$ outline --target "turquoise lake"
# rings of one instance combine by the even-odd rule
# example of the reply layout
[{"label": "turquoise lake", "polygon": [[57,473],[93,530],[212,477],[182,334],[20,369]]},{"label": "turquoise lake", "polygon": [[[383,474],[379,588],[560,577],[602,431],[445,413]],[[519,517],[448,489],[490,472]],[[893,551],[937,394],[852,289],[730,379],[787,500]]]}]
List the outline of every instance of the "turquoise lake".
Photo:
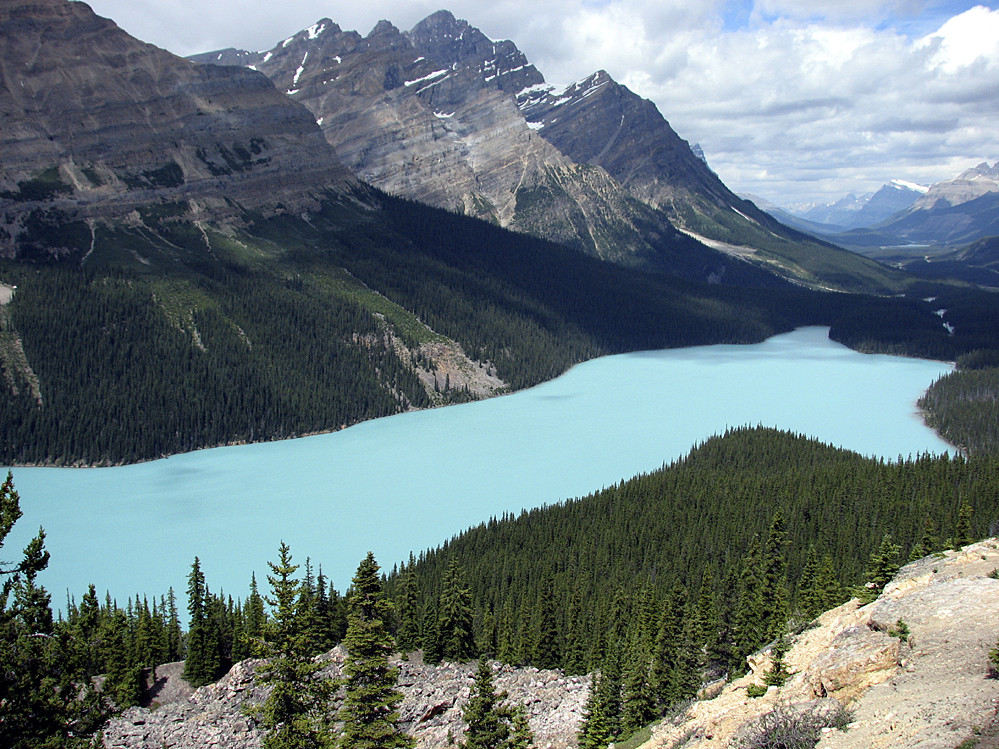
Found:
[{"label": "turquoise lake", "polygon": [[556,380],[511,395],[475,403],[404,414],[368,422],[334,433],[286,441],[204,450],[137,465],[93,469],[15,468],[14,477],[24,514],[2,550],[4,560],[14,559],[39,526],[44,526],[52,562],[39,579],[52,593],[54,606],[63,608],[68,590],[78,600],[92,581],[123,604],[131,594],[161,595],[172,585],[182,605],[186,600],[186,578],[195,554],[200,557],[210,590],[245,598],[253,570],[264,590],[267,566],[283,539],[299,563],[309,556],[343,591],[360,561],[370,549],[385,569],[488,518],[586,494],[685,455],[696,444],[733,426],[762,425],[792,430],[865,454],[889,459],[946,451],[948,446],[920,421],[915,401],[936,378],[952,370],[948,363],[857,353],[828,340],[826,328],[805,328],[751,346],[720,345],[609,356],[581,364]]}]

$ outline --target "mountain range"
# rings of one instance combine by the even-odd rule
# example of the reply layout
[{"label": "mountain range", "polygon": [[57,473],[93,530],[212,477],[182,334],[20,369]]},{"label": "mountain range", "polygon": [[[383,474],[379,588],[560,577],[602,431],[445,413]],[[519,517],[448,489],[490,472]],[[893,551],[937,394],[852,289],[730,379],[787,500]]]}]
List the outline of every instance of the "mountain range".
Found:
[{"label": "mountain range", "polygon": [[797,204],[781,208],[767,202],[761,203],[755,198],[751,198],[765,210],[784,222],[810,232],[818,231],[828,233],[875,225],[912,206],[929,188],[918,184],[895,178],[874,192],[859,197],[851,193],[830,204]]},{"label": "mountain range", "polygon": [[983,162],[953,178],[926,187],[895,179],[872,195],[859,198],[849,195],[832,204],[800,206],[784,209],[754,198],[769,213],[783,222],[822,239],[927,278],[954,278],[986,286],[996,286],[993,268],[979,264],[980,252],[972,247],[999,234],[999,163],[993,166]]},{"label": "mountain range", "polygon": [[[552,87],[511,41],[492,41],[479,30],[441,10],[405,32],[382,20],[365,38],[325,18],[263,52],[225,49],[194,56],[196,62],[252,67],[268,75],[279,89],[309,108],[345,164],[361,179],[389,192],[558,242],[614,262],[706,280],[743,275],[747,263],[803,284],[840,287],[849,275],[851,289],[884,289],[898,282],[876,266],[785,226],[731,192],[669,124],[652,102],[639,97],[601,71],[563,89]],[[689,242],[688,237],[702,239],[722,256]],[[828,274],[829,263],[842,267],[842,273]]]},{"label": "mountain range", "polygon": [[[214,52],[212,66],[186,60],[135,39],[79,1],[7,0],[0,11],[0,464],[89,466],[147,460],[204,447],[279,439],[344,428],[362,420],[507,392],[554,378],[577,362],[611,353],[703,344],[752,342],[804,325],[829,326],[829,337],[863,351],[990,361],[999,349],[999,302],[994,294],[955,284],[926,281],[789,229],[730,192],[653,106],[600,72],[562,90],[551,89],[511,42],[495,42],[443,11],[404,33],[383,21],[366,38],[323,20],[264,53]],[[995,461],[938,456],[885,463],[766,429],[705,442],[689,458],[582,499],[492,520],[444,544],[475,578],[492,581],[472,595],[459,574],[440,586],[441,549],[411,560],[412,606],[398,621],[419,621],[428,649],[446,642],[441,592],[451,586],[467,604],[453,621],[481,651],[502,644],[514,659],[573,658],[583,671],[625,664],[630,686],[606,694],[652,694],[643,650],[656,642],[656,662],[698,678],[701,652],[732,666],[771,638],[798,600],[864,581],[864,558],[893,561],[891,530],[909,553],[945,532],[957,546],[995,518]],[[34,578],[47,562],[42,532],[19,564],[4,565],[2,713],[3,744],[38,746],[99,731],[85,685],[100,673],[106,689],[122,670],[122,685],[136,687],[147,663],[127,628],[141,607],[100,604],[94,586],[79,606],[67,591],[67,620],[55,623],[48,593]],[[215,617],[196,630],[196,611],[237,614],[199,582],[197,556],[189,580],[188,662],[238,630]],[[306,636],[305,618],[333,620],[314,591],[308,556],[303,584],[280,572],[297,601],[291,630]],[[239,728],[208,729],[219,740],[247,744],[258,720],[240,712]],[[21,513],[10,482],[4,488],[4,537]],[[958,261],[994,264],[995,242],[983,241]],[[412,718],[427,723],[451,708],[437,697]],[[127,736],[166,742],[139,717]],[[394,601],[406,601],[401,575],[383,578]],[[97,544],[111,521],[100,517],[82,541]],[[977,549],[976,575],[989,587],[985,549]],[[96,625],[90,603],[125,625]],[[975,629],[976,667],[984,671],[986,644]]]}]

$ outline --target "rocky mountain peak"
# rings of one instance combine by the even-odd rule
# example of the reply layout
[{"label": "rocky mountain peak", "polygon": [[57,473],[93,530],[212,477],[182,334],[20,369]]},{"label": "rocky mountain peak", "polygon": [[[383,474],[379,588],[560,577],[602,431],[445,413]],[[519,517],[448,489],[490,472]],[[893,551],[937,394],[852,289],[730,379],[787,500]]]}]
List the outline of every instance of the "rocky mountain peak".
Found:
[{"label": "rocky mountain peak", "polygon": [[365,39],[369,40],[381,37],[390,37],[394,38],[401,35],[400,30],[388,20],[380,19]]},{"label": "rocky mountain peak", "polygon": [[543,77],[512,41],[504,40],[495,42],[464,20],[457,19],[448,11],[442,10],[428,17],[416,25],[406,36],[415,48],[427,57],[457,69],[463,69],[475,73],[482,83],[506,92],[516,92],[524,88],[544,82]]},{"label": "rocky mountain peak", "polygon": [[972,201],[989,193],[999,192],[999,161],[992,167],[986,161],[963,172],[955,178],[931,185],[929,189],[912,207],[917,210],[934,208],[937,204],[956,206]]}]

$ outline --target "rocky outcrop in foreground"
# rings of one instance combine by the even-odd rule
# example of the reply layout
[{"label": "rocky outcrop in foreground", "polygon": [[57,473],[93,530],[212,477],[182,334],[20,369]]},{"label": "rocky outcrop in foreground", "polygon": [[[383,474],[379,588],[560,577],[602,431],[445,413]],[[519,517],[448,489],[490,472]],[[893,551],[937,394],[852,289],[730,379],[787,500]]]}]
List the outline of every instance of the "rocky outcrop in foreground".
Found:
[{"label": "rocky outcrop in foreground", "polygon": [[[132,708],[110,723],[103,735],[104,745],[110,749],[192,749],[211,746],[217,749],[259,749],[263,734],[246,710],[262,703],[268,692],[254,683],[258,661],[249,660],[238,664],[218,682],[187,693],[165,689],[159,694],[172,696],[150,708]],[[452,745],[466,729],[460,714],[470,695],[475,664],[425,665],[417,661],[399,662],[399,687],[404,696],[399,712],[404,729],[416,738],[417,749],[436,749]],[[496,691],[507,691],[511,700],[525,706],[537,746],[553,749],[573,747],[589,689],[589,677],[566,677],[560,672],[493,664]],[[339,647],[322,657],[327,663],[325,673],[331,677],[340,677],[345,651]]]},{"label": "rocky outcrop in foreground", "polygon": [[[978,749],[999,748],[995,718],[999,701],[999,680],[990,676],[988,654],[999,636],[999,580],[990,576],[999,566],[999,541],[993,539],[915,562],[903,568],[877,601],[863,607],[856,599],[822,615],[794,638],[785,662],[794,675],[781,687],[770,687],[762,697],[750,698],[749,688],[763,686],[763,675],[772,667],[769,649],[751,656],[749,675],[709,690],[713,697],[696,702],[676,717],[655,726],[645,749],[699,749],[760,746],[745,741],[757,732],[761,720],[811,715],[831,725],[821,730],[818,749],[953,749],[974,738]],[[261,703],[267,692],[254,685],[255,660],[237,664],[221,682],[189,692],[171,690],[167,678],[156,709],[133,708],[111,723],[104,734],[105,746],[113,749],[217,747],[221,749],[257,749],[263,736],[244,709]],[[400,712],[406,730],[416,737],[419,749],[441,749],[460,739],[465,727],[460,713],[471,692],[473,664],[430,666],[413,661],[400,663],[399,685],[404,697]],[[589,688],[589,678],[494,664],[495,686],[526,707],[539,749],[574,747]],[[324,656],[330,676],[340,675],[344,653],[339,648]]]},{"label": "rocky outcrop in foreground", "polygon": [[770,687],[764,696],[754,699],[746,694],[750,685],[763,685],[762,675],[772,666],[769,650],[750,658],[751,673],[725,686],[713,699],[697,702],[675,720],[658,725],[644,749],[700,749],[739,746],[774,709],[791,716],[810,712],[845,726],[845,730],[822,728],[818,749],[872,749],[876,747],[935,749],[952,749],[973,738],[980,749],[986,748],[999,701],[999,680],[990,677],[988,654],[999,636],[999,580],[988,576],[999,567],[999,543],[993,539],[937,556],[931,556],[905,566],[877,600],[862,608],[856,599],[821,615],[814,626],[797,635],[785,660],[794,674],[781,688]]}]

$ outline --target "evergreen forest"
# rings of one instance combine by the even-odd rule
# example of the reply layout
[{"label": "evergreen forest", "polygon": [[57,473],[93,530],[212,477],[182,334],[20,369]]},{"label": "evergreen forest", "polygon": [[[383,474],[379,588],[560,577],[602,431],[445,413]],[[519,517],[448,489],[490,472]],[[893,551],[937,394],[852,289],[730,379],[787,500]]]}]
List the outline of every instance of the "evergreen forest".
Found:
[{"label": "evergreen forest", "polygon": [[950,443],[957,446],[966,453],[975,455],[999,453],[999,350],[976,350],[957,359],[957,370],[935,381],[919,402],[928,423]]},{"label": "evergreen forest", "polygon": [[[708,440],[674,462],[586,497],[488,521],[383,573],[369,554],[346,592],[337,592],[310,559],[298,565],[283,542],[260,587],[255,571],[248,571],[248,590],[238,598],[214,591],[195,557],[180,600],[173,590],[120,603],[100,594],[100,582],[56,608],[44,586],[44,530],[27,546],[19,563],[4,563],[0,618],[0,741],[5,747],[80,746],[117,710],[142,700],[142,690],[159,664],[185,658],[184,678],[194,685],[210,683],[243,657],[267,656],[269,665],[259,673],[276,695],[253,718],[267,732],[267,746],[409,745],[398,729],[390,652],[420,650],[425,661],[471,661],[480,657],[596,675],[579,745],[602,746],[629,735],[692,696],[706,679],[738,675],[747,655],[853,595],[872,599],[904,562],[994,534],[999,526],[999,462],[995,455],[919,456],[894,462],[868,458],[783,431],[745,427]],[[530,746],[522,714],[493,695],[487,669],[479,668],[475,699],[468,705],[469,744],[498,734],[510,746]],[[341,643],[352,659],[341,685],[321,679],[313,657]],[[0,489],[0,546],[21,513],[11,476]],[[370,697],[378,683],[378,699],[350,696],[354,687]]]}]

